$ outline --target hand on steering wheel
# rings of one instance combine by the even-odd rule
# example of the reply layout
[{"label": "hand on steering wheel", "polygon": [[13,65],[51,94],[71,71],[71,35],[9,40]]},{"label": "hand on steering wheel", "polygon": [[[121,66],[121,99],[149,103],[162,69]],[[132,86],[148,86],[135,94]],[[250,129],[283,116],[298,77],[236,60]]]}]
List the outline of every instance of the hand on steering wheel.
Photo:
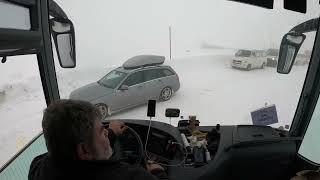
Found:
[{"label": "hand on steering wheel", "polygon": [[[135,138],[138,145],[139,157],[136,157],[136,160],[134,164],[140,165],[150,172],[153,171],[159,170],[164,171],[165,169],[161,166],[152,161],[146,161],[144,154],[143,144],[139,135],[135,130],[130,127],[126,126],[123,122],[119,121],[111,121],[109,124],[109,128],[113,131],[116,136],[125,136],[129,135],[126,133],[131,133]],[[114,158],[119,159],[127,158],[123,157],[124,153],[123,155],[121,145],[123,142],[119,139],[118,138],[115,142],[114,147]],[[124,133],[125,130],[129,130],[129,132]]]},{"label": "hand on steering wheel", "polygon": [[[113,153],[113,159],[119,160],[123,160],[125,161],[133,158],[134,162],[128,163],[133,164],[141,165],[146,168],[146,163],[142,141],[139,135],[134,129],[130,127],[125,125],[123,122],[117,121],[111,121],[109,124],[109,128],[113,131],[116,136],[119,136],[115,140],[113,147],[114,152]],[[137,147],[137,149],[123,149],[123,145],[125,145],[129,143],[128,141],[136,143]],[[131,153],[134,152],[133,154]]]},{"label": "hand on steering wheel", "polygon": [[158,170],[164,171],[165,170],[161,165],[157,164],[154,162],[149,160],[147,163],[146,167],[149,172],[153,171]]},{"label": "hand on steering wheel", "polygon": [[119,121],[111,121],[109,124],[109,128],[113,131],[116,136],[119,136],[120,135],[128,128],[123,122]]}]

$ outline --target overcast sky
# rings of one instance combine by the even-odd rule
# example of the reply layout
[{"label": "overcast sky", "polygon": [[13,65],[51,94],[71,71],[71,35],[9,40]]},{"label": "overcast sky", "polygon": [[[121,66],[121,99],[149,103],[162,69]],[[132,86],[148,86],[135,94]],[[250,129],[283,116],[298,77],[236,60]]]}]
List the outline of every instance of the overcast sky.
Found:
[{"label": "overcast sky", "polygon": [[[120,65],[119,60],[123,61],[129,57],[139,54],[160,54],[168,57],[169,53],[168,26],[172,26],[172,42],[173,56],[179,56],[183,51],[190,50],[192,51],[200,48],[201,44],[205,43],[232,48],[264,49],[272,47],[279,47],[282,36],[294,26],[304,21],[315,17],[319,15],[319,5],[317,0],[308,0],[308,10],[307,14],[303,14],[282,9],[282,1],[276,0],[275,5],[273,10],[265,9],[257,7],[224,0],[140,0],[92,0],[88,1],[70,0],[57,0],[57,2],[67,13],[70,18],[75,24],[76,34],[78,65],[81,67],[91,64],[100,65]],[[307,49],[313,46],[314,33],[309,34],[303,48]]]},{"label": "overcast sky", "polygon": [[[61,5],[75,25],[76,31],[77,51],[79,66],[98,63],[100,65],[119,65],[119,60],[123,61],[127,58],[139,54],[160,54],[168,56],[169,52],[168,27],[172,26],[172,40],[173,56],[179,56],[182,51],[189,50],[199,49],[202,43],[206,43],[225,47],[234,48],[262,49],[279,46],[282,36],[294,26],[304,21],[315,17],[319,15],[319,6],[317,0],[308,0],[308,14],[303,14],[289,11],[282,8],[282,1],[275,1],[275,8],[272,10],[265,9],[224,0],[200,0],[196,1],[190,0],[110,0],[106,1],[96,0],[85,1],[71,0],[58,0],[57,2]],[[314,39],[311,32],[304,45],[310,47]]]}]

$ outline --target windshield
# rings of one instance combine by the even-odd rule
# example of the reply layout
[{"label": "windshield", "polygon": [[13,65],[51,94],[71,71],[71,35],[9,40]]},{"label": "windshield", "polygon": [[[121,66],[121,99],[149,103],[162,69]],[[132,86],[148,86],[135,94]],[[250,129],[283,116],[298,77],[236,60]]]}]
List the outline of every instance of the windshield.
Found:
[{"label": "windshield", "polygon": [[[153,120],[169,123],[169,118],[165,117],[165,108],[180,108],[180,117],[172,119],[172,124],[177,126],[178,120],[188,119],[189,115],[195,115],[202,125],[224,125],[257,124],[255,113],[260,110],[272,107],[273,120],[262,124],[270,126],[290,128],[293,120],[307,72],[316,32],[305,33],[306,39],[300,49],[299,54],[310,54],[293,66],[291,74],[286,75],[278,74],[276,67],[277,61],[262,55],[277,56],[282,37],[296,25],[319,16],[319,5],[317,0],[308,1],[308,10],[306,14],[285,10],[282,1],[275,1],[274,9],[266,9],[236,2],[221,0],[211,1],[196,1],[168,0],[161,1],[153,0],[132,1],[128,0],[93,1],[57,0],[58,4],[68,13],[75,26],[77,53],[77,66],[75,70],[66,70],[59,67],[58,60],[55,56],[57,74],[61,98],[69,98],[71,94],[80,99],[92,99],[91,103],[108,106],[109,114],[105,119],[147,119],[147,100],[152,99],[157,99],[156,116]],[[122,82],[126,82],[126,86],[111,93],[103,91],[101,87],[116,88]],[[130,58],[136,60],[128,70],[121,66]],[[245,57],[250,57],[243,61],[234,60],[234,56]],[[151,81],[148,74],[147,69],[154,69]],[[88,84],[99,81],[99,86],[88,86]],[[116,70],[119,66],[124,69],[127,74]],[[88,14],[88,7],[95,10]],[[256,56],[250,56],[252,52],[257,52]],[[162,56],[166,57],[164,63],[162,63]],[[166,69],[163,74],[161,69]]]},{"label": "windshield", "polygon": [[245,50],[240,50],[236,52],[235,56],[238,57],[250,57],[251,53],[251,51]]},{"label": "windshield", "polygon": [[125,78],[127,74],[116,70],[112,71],[105,76],[97,82],[103,86],[114,89],[118,86],[121,81]]}]

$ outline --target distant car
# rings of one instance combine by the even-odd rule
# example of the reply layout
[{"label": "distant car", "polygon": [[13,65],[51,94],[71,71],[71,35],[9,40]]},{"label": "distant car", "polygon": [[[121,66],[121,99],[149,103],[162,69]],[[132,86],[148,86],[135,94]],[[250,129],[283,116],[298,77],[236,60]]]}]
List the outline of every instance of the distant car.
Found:
[{"label": "distant car", "polygon": [[267,59],[267,63],[266,66],[271,67],[277,67],[278,62],[279,50],[277,49],[268,49],[267,51],[266,49],[265,58]]},{"label": "distant car", "polygon": [[239,49],[236,53],[234,58],[232,59],[231,66],[235,68],[239,68],[249,70],[259,68],[263,69],[265,66],[267,62],[265,58],[263,58],[263,53],[261,53],[261,51],[240,50]]},{"label": "distant car", "polygon": [[70,99],[86,100],[96,105],[100,110],[104,118],[111,114],[137,105],[146,103],[150,99],[158,99],[164,101],[169,100],[172,96],[180,87],[179,77],[173,69],[169,66],[163,64],[166,57],[151,55],[139,55],[141,56],[136,56],[126,61],[122,66],[115,69],[110,72],[98,81],[87,85],[73,91],[70,95]]}]

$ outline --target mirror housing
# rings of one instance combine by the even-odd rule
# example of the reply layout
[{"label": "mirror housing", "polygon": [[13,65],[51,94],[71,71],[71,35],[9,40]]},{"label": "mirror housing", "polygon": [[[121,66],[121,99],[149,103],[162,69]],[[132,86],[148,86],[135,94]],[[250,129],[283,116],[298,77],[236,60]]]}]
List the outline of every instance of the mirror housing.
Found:
[{"label": "mirror housing", "polygon": [[66,68],[74,68],[76,65],[76,61],[75,40],[75,33],[73,24],[69,19],[59,18],[52,18],[54,19],[50,19],[50,22],[51,32],[54,42],[56,49],[57,54],[59,61],[61,67]]},{"label": "mirror housing", "polygon": [[120,90],[122,91],[130,89],[129,88],[129,86],[125,85],[121,85],[119,89]]},{"label": "mirror housing", "polygon": [[279,57],[278,61],[277,72],[283,74],[288,74],[291,70],[294,63],[294,61],[298,53],[298,52],[306,37],[304,34],[300,33],[293,32],[289,32],[283,36],[282,41],[280,47]]}]

